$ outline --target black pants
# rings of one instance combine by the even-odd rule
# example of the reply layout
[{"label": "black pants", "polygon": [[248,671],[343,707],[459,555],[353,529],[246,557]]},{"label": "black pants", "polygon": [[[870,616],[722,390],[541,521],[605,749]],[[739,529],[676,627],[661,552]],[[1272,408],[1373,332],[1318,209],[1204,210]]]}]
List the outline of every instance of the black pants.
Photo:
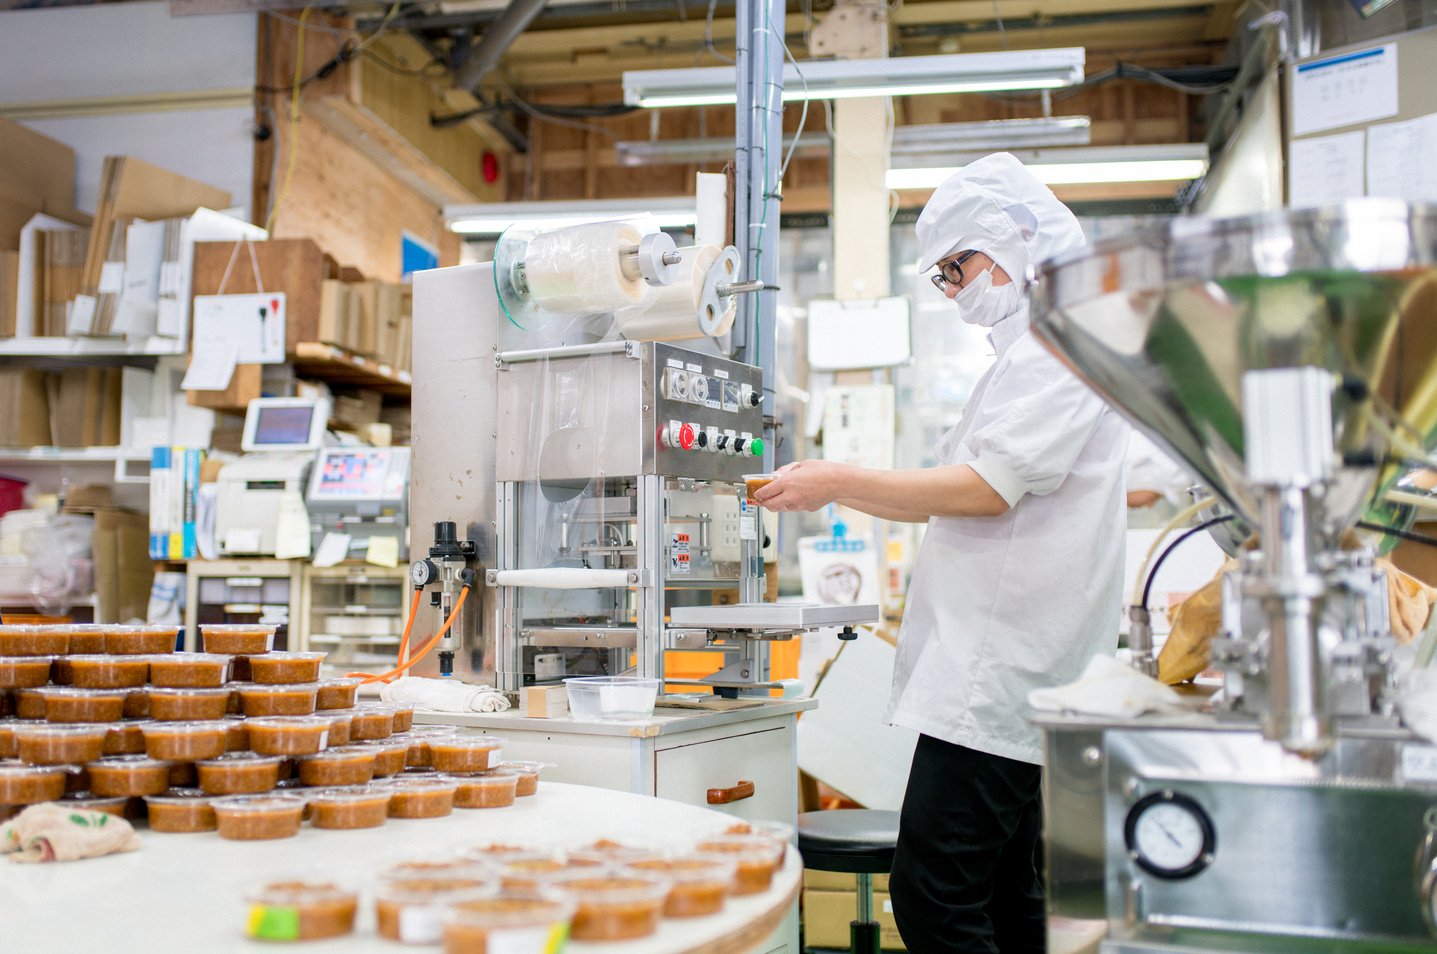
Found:
[{"label": "black pants", "polygon": [[897,926],[911,954],[993,954],[1041,954],[1045,949],[1045,917],[1041,876],[1041,768],[1036,765],[987,754],[921,735],[914,756],[900,818],[900,830],[890,880],[891,899]]}]

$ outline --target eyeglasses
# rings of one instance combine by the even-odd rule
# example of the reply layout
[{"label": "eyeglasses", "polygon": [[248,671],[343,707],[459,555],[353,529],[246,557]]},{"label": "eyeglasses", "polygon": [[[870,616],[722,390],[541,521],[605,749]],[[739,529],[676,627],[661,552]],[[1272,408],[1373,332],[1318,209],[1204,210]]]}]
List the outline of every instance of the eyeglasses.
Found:
[{"label": "eyeglasses", "polygon": [[929,277],[935,286],[941,291],[945,289],[946,285],[951,284],[961,287],[965,281],[961,265],[978,252],[975,250],[970,250],[963,253],[955,260],[947,262],[939,266],[939,272]]}]

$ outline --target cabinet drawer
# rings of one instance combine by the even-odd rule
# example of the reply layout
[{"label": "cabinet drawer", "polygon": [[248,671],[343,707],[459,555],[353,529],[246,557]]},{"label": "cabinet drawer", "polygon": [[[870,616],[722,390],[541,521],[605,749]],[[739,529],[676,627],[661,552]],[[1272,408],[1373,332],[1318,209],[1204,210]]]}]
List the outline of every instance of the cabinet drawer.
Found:
[{"label": "cabinet drawer", "polygon": [[792,823],[796,812],[797,784],[793,745],[794,734],[791,729],[783,727],[662,749],[655,753],[655,794],[659,797],[707,807],[707,791],[712,788],[729,788],[746,779],[754,783],[754,796],[727,804],[708,806],[749,820],[778,820]]}]

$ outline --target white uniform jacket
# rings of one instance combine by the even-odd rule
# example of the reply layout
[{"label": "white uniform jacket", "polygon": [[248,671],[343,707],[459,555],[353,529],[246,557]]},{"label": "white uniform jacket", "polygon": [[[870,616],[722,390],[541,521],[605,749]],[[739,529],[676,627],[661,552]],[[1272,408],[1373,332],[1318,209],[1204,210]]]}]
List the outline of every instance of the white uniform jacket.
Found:
[{"label": "white uniform jacket", "polygon": [[936,449],[940,464],[970,464],[1011,506],[999,517],[931,517],[909,586],[887,721],[967,748],[1041,765],[1041,733],[1029,723],[1028,691],[1075,681],[1094,654],[1115,652],[1118,632],[1126,529],[1123,466],[1130,429],[1114,410],[1054,358],[1031,336],[1027,306],[992,327],[995,363],[977,385],[958,425],[945,435]]}]

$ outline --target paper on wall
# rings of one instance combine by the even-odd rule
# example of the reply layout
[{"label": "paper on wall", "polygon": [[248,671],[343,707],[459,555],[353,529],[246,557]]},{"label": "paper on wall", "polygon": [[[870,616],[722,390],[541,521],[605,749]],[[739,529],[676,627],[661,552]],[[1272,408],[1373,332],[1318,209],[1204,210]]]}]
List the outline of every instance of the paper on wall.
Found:
[{"label": "paper on wall", "polygon": [[372,564],[389,568],[395,568],[398,564],[398,538],[389,536],[376,535],[369,538],[365,558],[366,562]]},{"label": "paper on wall", "polygon": [[1293,141],[1290,147],[1289,182],[1289,205],[1293,208],[1309,208],[1327,206],[1363,196],[1365,192],[1364,171],[1364,150],[1367,135],[1360,131]]},{"label": "paper on wall", "polygon": [[1398,110],[1397,49],[1394,43],[1299,64],[1293,75],[1292,92],[1293,113],[1291,133],[1295,136],[1396,116]]},{"label": "paper on wall", "polygon": [[195,296],[193,304],[193,334],[196,345],[203,341],[227,341],[235,346],[238,364],[281,364],[285,359],[286,327],[286,295],[282,292]]},{"label": "paper on wall", "polygon": [[275,559],[303,559],[311,557],[311,546],[310,518],[302,495],[298,491],[288,490],[281,493],[276,520],[275,539]]},{"label": "paper on wall", "polygon": [[1432,169],[1431,158],[1437,148],[1437,114],[1430,114],[1413,120],[1375,125],[1369,128],[1367,142],[1367,194],[1375,196],[1390,197],[1413,201],[1437,199],[1437,176]]},{"label": "paper on wall", "polygon": [[323,568],[337,565],[347,558],[351,538],[349,534],[330,532],[324,535],[315,551],[312,562],[315,567]]},{"label": "paper on wall", "polygon": [[[165,250],[166,223],[162,220],[150,222],[135,221],[126,228],[125,260],[121,268],[121,282],[116,291],[120,296],[115,317],[111,327],[113,332],[130,337],[146,337],[155,333],[160,287],[160,272]],[[119,263],[106,263],[106,267]]]},{"label": "paper on wall", "polygon": [[187,335],[190,316],[189,310],[193,285],[193,248],[195,243],[211,241],[238,241],[246,238],[257,241],[266,239],[268,234],[264,229],[246,222],[232,215],[206,208],[200,208],[194,212],[182,228],[180,240],[181,246],[177,273],[172,279],[178,287],[173,297],[174,305],[162,309],[157,321],[156,334],[184,339]]},{"label": "paper on wall", "polygon": [[854,387],[831,387],[824,393],[823,434],[823,459],[876,469],[891,469],[894,465],[894,446],[895,424],[894,389],[892,385],[867,385]]},{"label": "paper on wall", "polygon": [[209,339],[196,337],[190,365],[180,386],[185,390],[198,390],[221,391],[228,389],[238,362],[238,348],[233,342],[222,339]]}]

